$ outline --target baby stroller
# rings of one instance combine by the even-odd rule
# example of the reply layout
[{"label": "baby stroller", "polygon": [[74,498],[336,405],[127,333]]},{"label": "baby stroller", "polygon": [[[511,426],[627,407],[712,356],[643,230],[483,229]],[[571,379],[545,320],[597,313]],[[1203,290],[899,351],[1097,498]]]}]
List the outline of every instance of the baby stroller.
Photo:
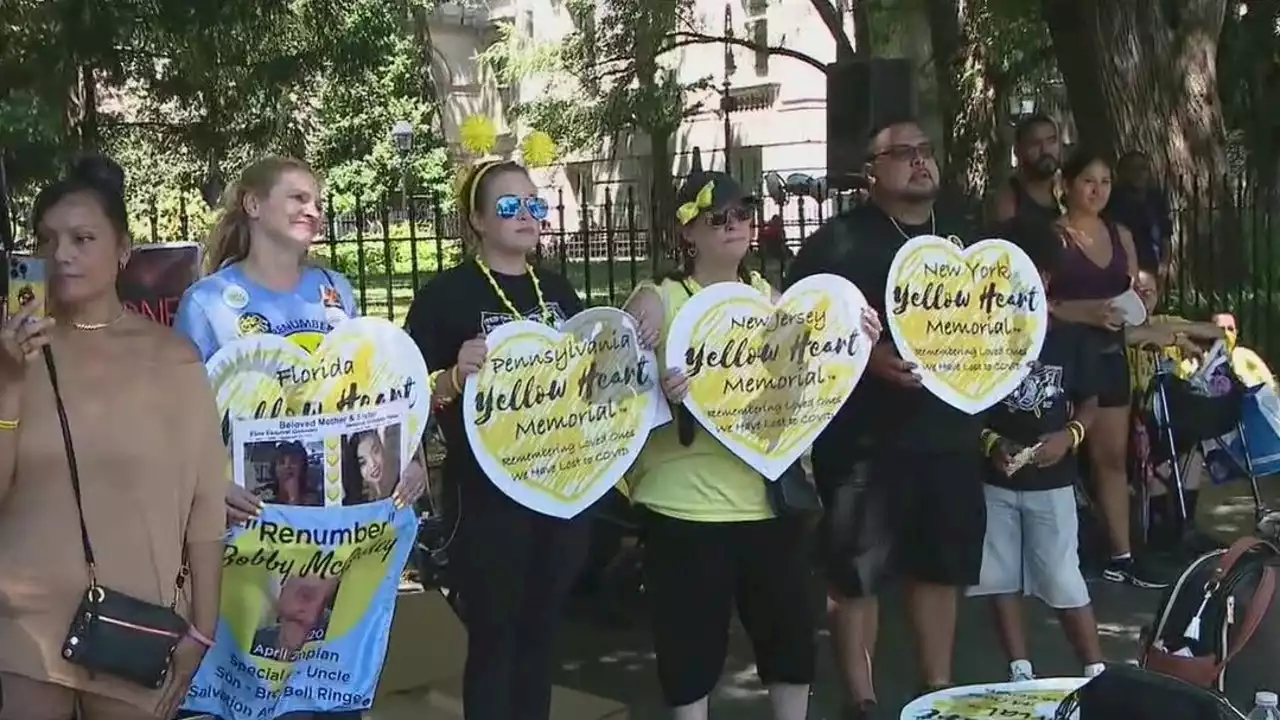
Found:
[{"label": "baby stroller", "polygon": [[[1189,378],[1178,377],[1172,360],[1161,363],[1148,388],[1144,414],[1139,418],[1141,435],[1145,430],[1147,462],[1139,464],[1136,474],[1138,495],[1139,527],[1144,543],[1150,543],[1152,526],[1150,474],[1157,468],[1168,467],[1168,475],[1158,479],[1166,485],[1170,507],[1166,508],[1177,531],[1176,549],[1185,549],[1197,555],[1203,550],[1195,533],[1194,510],[1188,502],[1186,479],[1194,462],[1202,462],[1202,449],[1205,444],[1237,431],[1240,426],[1246,390],[1231,368],[1225,352],[1220,343],[1207,353],[1201,369]],[[1250,475],[1256,502],[1261,506],[1256,480]]]}]

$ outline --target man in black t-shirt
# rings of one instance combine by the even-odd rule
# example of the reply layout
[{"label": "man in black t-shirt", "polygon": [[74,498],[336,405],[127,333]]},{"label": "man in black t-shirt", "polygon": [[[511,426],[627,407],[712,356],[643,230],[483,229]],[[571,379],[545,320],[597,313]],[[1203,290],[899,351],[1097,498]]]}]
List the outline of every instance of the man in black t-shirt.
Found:
[{"label": "man in black t-shirt", "polygon": [[[1033,595],[1055,610],[1088,678],[1100,673],[1104,668],[1090,596],[1079,564],[1077,507],[1075,485],[1079,468],[1076,451],[1097,410],[1098,350],[1088,329],[1052,319],[1039,358],[1017,389],[988,412],[983,444],[991,461],[986,471],[987,528],[980,582],[968,594],[992,598],[1002,645],[1010,662],[1010,682],[1034,679],[1022,620],[1021,595]],[[1048,282],[1063,247],[1061,239],[1051,227],[1035,222],[1019,224],[1007,237],[1024,248]]]},{"label": "man in black t-shirt", "polygon": [[[985,526],[979,420],[949,406],[923,388],[911,365],[901,360],[886,333],[871,354],[867,376],[815,444],[812,457],[815,478],[825,497],[828,580],[839,607],[835,614],[837,653],[856,705],[851,717],[861,717],[874,702],[869,665],[877,628],[875,594],[889,571],[906,576],[909,611],[917,641],[920,668],[927,690],[950,685],[957,598],[960,590],[978,582]],[[935,210],[939,173],[932,145],[917,123],[903,120],[880,127],[869,139],[865,172],[872,181],[869,203],[829,221],[804,243],[788,278],[789,284],[816,273],[838,274],[852,281],[882,315],[888,271],[895,253],[910,238],[925,234],[974,238],[959,215]]]},{"label": "man in black t-shirt", "polygon": [[1032,115],[1020,121],[1015,129],[1015,151],[1018,162],[1017,169],[1007,184],[997,187],[987,201],[986,224],[992,226],[1004,223],[1015,218],[1042,222],[1046,224],[1054,222],[1061,214],[1056,188],[1061,159],[1061,144],[1057,122],[1044,115]]}]

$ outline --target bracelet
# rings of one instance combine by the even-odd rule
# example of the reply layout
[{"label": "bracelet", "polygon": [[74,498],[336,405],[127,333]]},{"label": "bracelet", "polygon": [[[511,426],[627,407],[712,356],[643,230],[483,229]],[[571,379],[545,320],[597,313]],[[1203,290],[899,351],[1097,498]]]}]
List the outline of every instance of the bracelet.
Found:
[{"label": "bracelet", "polygon": [[445,374],[445,370],[437,370],[429,375],[429,389],[434,393],[438,386],[440,377]]},{"label": "bracelet", "polygon": [[462,382],[459,377],[458,366],[455,364],[450,371],[450,379],[454,387],[455,396],[462,394],[464,387]]},{"label": "bracelet", "polygon": [[19,419],[15,419],[11,420],[0,420],[0,430],[16,430],[19,425]]},{"label": "bracelet", "polygon": [[214,646],[214,641],[206,636],[193,626],[188,627],[187,636],[198,643],[204,646],[205,648],[210,649]]},{"label": "bracelet", "polygon": [[1067,424],[1066,428],[1070,433],[1072,437],[1072,447],[1076,448],[1083,442],[1085,435],[1085,429],[1082,423],[1073,420]]},{"label": "bracelet", "polygon": [[1002,439],[999,435],[993,431],[988,429],[984,429],[981,434],[981,438],[984,456],[989,456],[996,445]]}]

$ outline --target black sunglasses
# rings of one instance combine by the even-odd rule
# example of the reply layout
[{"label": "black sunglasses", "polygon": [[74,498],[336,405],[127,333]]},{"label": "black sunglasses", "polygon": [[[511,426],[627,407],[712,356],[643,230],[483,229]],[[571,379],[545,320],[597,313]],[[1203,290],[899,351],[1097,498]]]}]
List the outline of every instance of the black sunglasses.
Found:
[{"label": "black sunglasses", "polygon": [[721,227],[727,225],[730,221],[743,222],[748,222],[754,219],[754,212],[752,208],[741,206],[736,206],[715,212],[707,213],[707,223],[713,227]]}]

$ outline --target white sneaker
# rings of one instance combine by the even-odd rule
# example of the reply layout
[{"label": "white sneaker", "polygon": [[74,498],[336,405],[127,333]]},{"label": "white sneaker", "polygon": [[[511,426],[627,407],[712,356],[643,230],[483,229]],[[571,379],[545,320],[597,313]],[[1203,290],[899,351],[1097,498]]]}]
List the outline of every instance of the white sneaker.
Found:
[{"label": "white sneaker", "polygon": [[1016,660],[1010,663],[1010,673],[1009,682],[1020,682],[1034,680],[1035,677],[1032,665],[1028,660]]},{"label": "white sneaker", "polygon": [[1084,678],[1093,678],[1103,673],[1106,669],[1106,665],[1103,663],[1096,663],[1085,666],[1084,671]]}]

